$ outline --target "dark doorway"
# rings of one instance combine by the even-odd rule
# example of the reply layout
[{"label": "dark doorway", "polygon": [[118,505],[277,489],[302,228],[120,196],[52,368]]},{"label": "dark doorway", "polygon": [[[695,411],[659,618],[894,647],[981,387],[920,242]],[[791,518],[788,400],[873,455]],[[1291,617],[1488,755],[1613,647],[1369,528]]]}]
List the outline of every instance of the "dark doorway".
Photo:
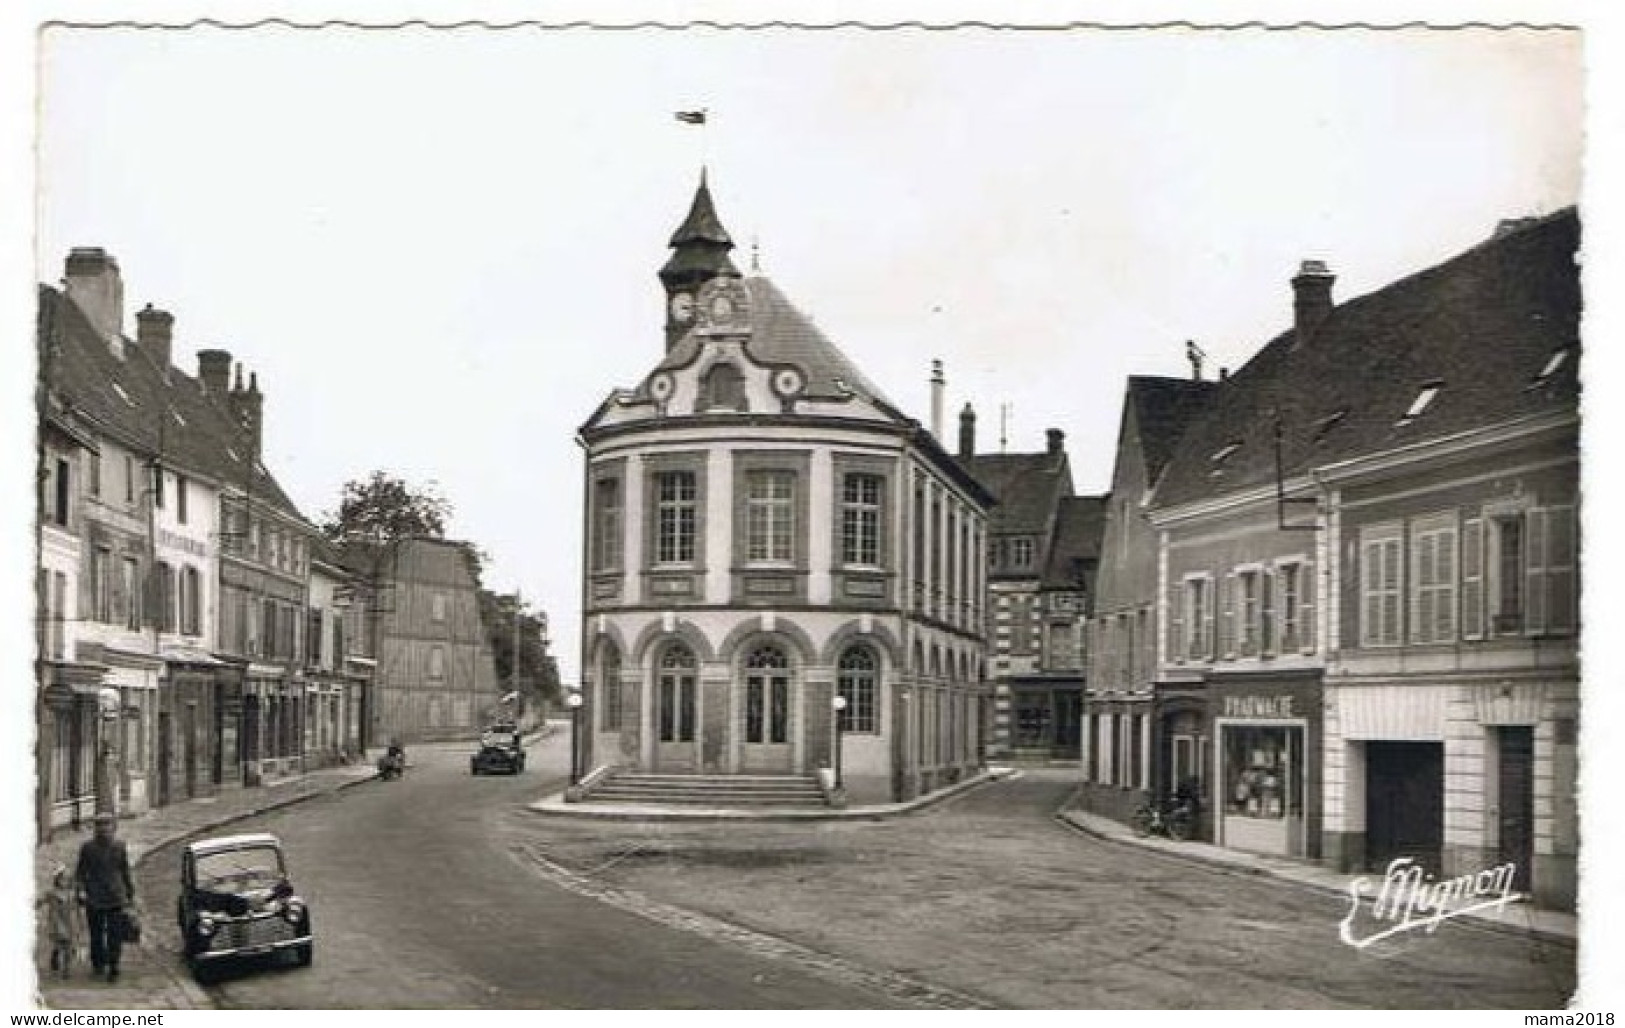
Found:
[{"label": "dark doorway", "polygon": [[182,739],[183,766],[182,773],[184,793],[187,798],[194,798],[197,794],[197,766],[198,762],[197,741],[197,712],[195,703],[189,703],[183,708]]},{"label": "dark doorway", "polygon": [[168,711],[160,711],[158,719],[157,806],[166,806],[170,801],[170,789],[172,769],[173,741],[172,713]]},{"label": "dark doorway", "polygon": [[1444,774],[1443,744],[1434,742],[1367,742],[1366,747],[1366,780],[1367,868],[1380,871],[1396,858],[1409,857],[1435,875],[1439,873],[1443,840]]},{"label": "dark doorway", "polygon": [[1499,861],[1515,864],[1514,889],[1526,893],[1530,887],[1530,871],[1533,853],[1533,728],[1526,726],[1505,726],[1497,728],[1499,755],[1498,785],[1499,789]]},{"label": "dark doorway", "polygon": [[1081,692],[1060,689],[1056,694],[1055,737],[1053,755],[1058,758],[1076,760],[1081,756],[1081,730],[1083,698]]}]

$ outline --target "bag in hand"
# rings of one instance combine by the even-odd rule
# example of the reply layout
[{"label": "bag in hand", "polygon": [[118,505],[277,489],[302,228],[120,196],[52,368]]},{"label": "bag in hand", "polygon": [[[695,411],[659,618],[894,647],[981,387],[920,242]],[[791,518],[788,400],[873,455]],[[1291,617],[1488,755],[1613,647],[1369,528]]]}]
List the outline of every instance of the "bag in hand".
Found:
[{"label": "bag in hand", "polygon": [[140,919],[136,911],[127,908],[121,912],[119,929],[122,939],[125,943],[136,944],[140,943],[142,933]]}]

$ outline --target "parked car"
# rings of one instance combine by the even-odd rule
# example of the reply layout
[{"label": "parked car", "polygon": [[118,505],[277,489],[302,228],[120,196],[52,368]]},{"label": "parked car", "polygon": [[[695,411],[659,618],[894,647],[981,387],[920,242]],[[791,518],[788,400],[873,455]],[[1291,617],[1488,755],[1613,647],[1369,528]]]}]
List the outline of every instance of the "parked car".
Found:
[{"label": "parked car", "polygon": [[499,770],[513,775],[524,771],[525,757],[521,735],[515,725],[500,724],[491,726],[482,736],[479,750],[470,758],[471,773],[476,775]]},{"label": "parked car", "polygon": [[274,834],[253,833],[198,840],[187,845],[182,855],[180,892],[177,914],[183,951],[195,974],[218,962],[266,954],[290,952],[299,965],[308,966],[313,960],[313,935],[310,905],[298,895],[290,879],[281,844]]}]

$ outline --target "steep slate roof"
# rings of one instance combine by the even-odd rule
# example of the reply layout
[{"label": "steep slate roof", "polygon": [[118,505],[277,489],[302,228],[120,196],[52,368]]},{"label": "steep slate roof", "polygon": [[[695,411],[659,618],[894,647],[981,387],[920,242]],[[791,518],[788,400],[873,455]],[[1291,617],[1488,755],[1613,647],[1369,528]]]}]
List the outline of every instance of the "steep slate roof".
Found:
[{"label": "steep slate roof", "polygon": [[[1306,342],[1295,347],[1295,332],[1281,334],[1212,394],[1208,408],[1180,442],[1154,497],[1158,507],[1187,503],[1207,496],[1270,484],[1275,479],[1274,411],[1280,411],[1283,475],[1289,478],[1313,467],[1414,444],[1533,415],[1578,411],[1581,296],[1576,256],[1580,235],[1578,212],[1570,208],[1503,233],[1439,265],[1334,308]],[[1425,384],[1435,382],[1442,386],[1430,405],[1407,425],[1400,423]],[[1568,357],[1547,380],[1535,382],[1556,351],[1569,347]],[[1210,459],[1233,444],[1240,444],[1220,462]]]},{"label": "steep slate roof", "polygon": [[1216,382],[1165,377],[1131,376],[1128,381],[1126,404],[1132,408],[1138,427],[1146,482],[1154,484],[1174,452],[1180,438],[1217,386]]},{"label": "steep slate roof", "polygon": [[1088,565],[1099,560],[1104,533],[1107,496],[1070,496],[1062,499],[1058,510],[1055,537],[1041,582],[1043,588],[1064,588],[1085,584],[1079,577],[1088,573]]},{"label": "steep slate roof", "polygon": [[[752,358],[765,365],[786,364],[799,368],[805,377],[804,396],[810,399],[844,399],[854,390],[896,413],[897,409],[810,319],[800,312],[768,278],[754,275],[743,280],[751,300],[752,335],[745,349]],[[702,340],[692,331],[677,343],[651,372],[686,367],[698,357]],[[647,378],[635,393],[639,399],[647,398]]]},{"label": "steep slate roof", "polygon": [[974,455],[959,462],[998,499],[998,505],[991,511],[989,530],[992,534],[1042,535],[1048,531],[1050,517],[1062,499],[1071,495],[1072,487],[1069,466],[1064,453],[1039,453]]},{"label": "steep slate roof", "polygon": [[226,409],[224,398],[217,402],[206,394],[198,380],[171,366],[166,377],[151,355],[136,342],[125,338],[120,360],[74,302],[57,289],[41,285],[39,320],[41,374],[47,376],[51,392],[99,430],[139,453],[161,454],[166,466],[251,492],[255,499],[303,522],[303,516],[269,472],[256,460],[250,472],[251,443]]}]

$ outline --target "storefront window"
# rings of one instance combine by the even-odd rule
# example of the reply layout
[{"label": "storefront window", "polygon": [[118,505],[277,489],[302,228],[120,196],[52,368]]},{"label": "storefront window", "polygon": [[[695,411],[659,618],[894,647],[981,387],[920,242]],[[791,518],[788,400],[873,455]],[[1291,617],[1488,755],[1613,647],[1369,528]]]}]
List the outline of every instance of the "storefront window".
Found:
[{"label": "storefront window", "polygon": [[1302,816],[1302,728],[1287,726],[1229,726],[1224,729],[1225,783],[1226,810],[1229,815],[1265,819]]}]

